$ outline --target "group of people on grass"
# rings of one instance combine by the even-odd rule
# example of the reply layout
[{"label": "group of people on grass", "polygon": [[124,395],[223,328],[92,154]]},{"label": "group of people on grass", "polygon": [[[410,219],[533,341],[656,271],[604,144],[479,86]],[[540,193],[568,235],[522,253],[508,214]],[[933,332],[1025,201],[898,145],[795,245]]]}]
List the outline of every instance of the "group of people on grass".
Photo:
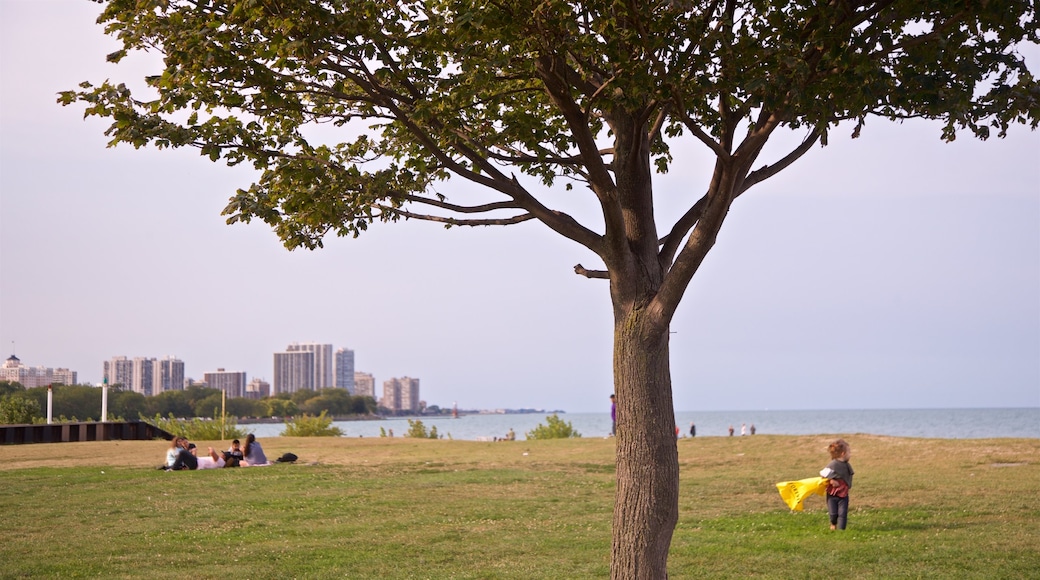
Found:
[{"label": "group of people on grass", "polygon": [[183,437],[174,437],[166,455],[166,462],[159,468],[166,470],[183,470],[210,469],[230,467],[264,466],[270,464],[260,444],[253,434],[248,434],[244,448],[240,446],[240,441],[235,439],[227,451],[218,453],[213,447],[208,447],[208,454],[198,456],[197,446]]}]

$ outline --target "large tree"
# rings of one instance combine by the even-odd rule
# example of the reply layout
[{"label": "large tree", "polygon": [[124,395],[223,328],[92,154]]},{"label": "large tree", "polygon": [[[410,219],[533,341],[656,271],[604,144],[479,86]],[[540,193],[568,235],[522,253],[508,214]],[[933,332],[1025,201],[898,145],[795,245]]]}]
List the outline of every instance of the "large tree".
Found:
[{"label": "large tree", "polygon": [[[581,276],[608,279],[614,319],[614,384],[618,399],[617,466],[611,572],[616,579],[665,577],[668,548],[678,515],[678,471],[669,365],[669,324],[688,285],[709,252],[734,200],[799,159],[841,122],[858,137],[867,117],[941,119],[946,141],[965,131],[984,139],[1020,122],[1035,128],[1040,119],[1039,90],[1016,47],[1039,40],[1033,0],[657,0],[646,2],[622,0],[109,0],[99,20],[125,47],[107,57],[115,63],[134,50],[157,50],[165,59],[141,97],[120,84],[89,85],[61,94],[61,103],[84,102],[87,115],[110,117],[112,144],[197,147],[213,160],[251,164],[261,172],[257,182],[233,195],[225,211],[229,223],[259,219],[271,225],[288,248],[319,248],[328,233],[357,236],[374,223],[410,219],[431,220],[451,226],[539,223],[590,250],[596,265],[574,267]],[[672,146],[684,138],[714,156],[714,170],[686,188],[688,210],[672,223],[660,223],[654,209],[653,177],[672,162]],[[584,223],[560,209],[573,196],[591,196],[600,211]],[[796,146],[769,159],[759,158],[768,139],[779,131],[797,133]],[[472,201],[464,182],[480,185],[487,199]]]}]

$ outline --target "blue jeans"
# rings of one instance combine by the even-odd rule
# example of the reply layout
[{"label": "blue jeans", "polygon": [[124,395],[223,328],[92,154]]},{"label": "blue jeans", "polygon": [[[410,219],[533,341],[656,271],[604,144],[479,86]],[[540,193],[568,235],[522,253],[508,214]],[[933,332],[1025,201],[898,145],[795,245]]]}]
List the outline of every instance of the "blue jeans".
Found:
[{"label": "blue jeans", "polygon": [[827,500],[828,509],[831,525],[835,526],[839,529],[846,529],[849,497],[840,497],[828,495]]}]

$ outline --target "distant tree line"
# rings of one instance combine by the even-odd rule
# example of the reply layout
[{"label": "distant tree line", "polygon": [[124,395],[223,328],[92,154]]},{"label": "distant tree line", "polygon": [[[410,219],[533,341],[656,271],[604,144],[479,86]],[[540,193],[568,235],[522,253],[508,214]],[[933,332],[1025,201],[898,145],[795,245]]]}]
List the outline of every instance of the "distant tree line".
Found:
[{"label": "distant tree line", "polygon": [[[374,414],[377,408],[373,397],[352,396],[343,388],[325,388],[316,391],[308,390],[286,393],[261,399],[227,398],[225,408],[227,415],[239,418],[291,417],[301,414],[319,415],[323,412],[332,417]],[[201,386],[191,386],[183,390],[164,392],[150,397],[115,386],[109,389],[108,400],[109,419],[135,420],[141,417],[167,416],[184,417],[215,417],[220,415],[222,394],[220,390]],[[18,382],[0,381],[0,423],[29,423],[46,417],[47,387],[26,388]],[[53,418],[61,420],[100,421],[102,389],[87,385],[53,385]]]}]

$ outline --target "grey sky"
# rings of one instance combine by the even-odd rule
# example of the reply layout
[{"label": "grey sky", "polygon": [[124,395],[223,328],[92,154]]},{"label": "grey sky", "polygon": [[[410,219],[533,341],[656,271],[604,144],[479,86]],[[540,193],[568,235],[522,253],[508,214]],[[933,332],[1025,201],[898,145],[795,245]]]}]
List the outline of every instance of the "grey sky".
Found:
[{"label": "grey sky", "polygon": [[[405,375],[421,378],[422,399],[441,406],[561,408],[570,411],[605,411],[611,388],[611,317],[606,283],[573,275],[572,265],[598,266],[593,255],[533,223],[471,231],[413,222],[377,226],[357,240],[329,238],[324,250],[287,252],[264,224],[226,226],[220,212],[235,188],[249,186],[252,172],[211,163],[191,151],[105,149],[104,121],[82,121],[82,108],[55,105],[56,94],[86,80],[139,82],[147,58],[116,66],[103,61],[116,45],[94,22],[100,7],[85,0],[0,0],[0,345],[6,356],[13,343],[24,364],[76,369],[82,381],[100,382],[103,361],[113,356],[179,356],[193,378],[219,367],[269,379],[273,353],[296,341],[318,341],[355,349],[357,368],[382,380]],[[739,199],[708,261],[691,286],[673,324],[671,365],[677,410],[1040,406],[1040,135],[1016,126],[1007,140],[940,142],[937,123],[888,123],[874,118],[857,141],[839,128],[827,148],[813,150],[793,167]],[[662,224],[706,187],[708,160],[692,142],[678,151],[673,172],[655,182]],[[590,202],[560,189],[572,202],[550,202],[585,216]]]}]

